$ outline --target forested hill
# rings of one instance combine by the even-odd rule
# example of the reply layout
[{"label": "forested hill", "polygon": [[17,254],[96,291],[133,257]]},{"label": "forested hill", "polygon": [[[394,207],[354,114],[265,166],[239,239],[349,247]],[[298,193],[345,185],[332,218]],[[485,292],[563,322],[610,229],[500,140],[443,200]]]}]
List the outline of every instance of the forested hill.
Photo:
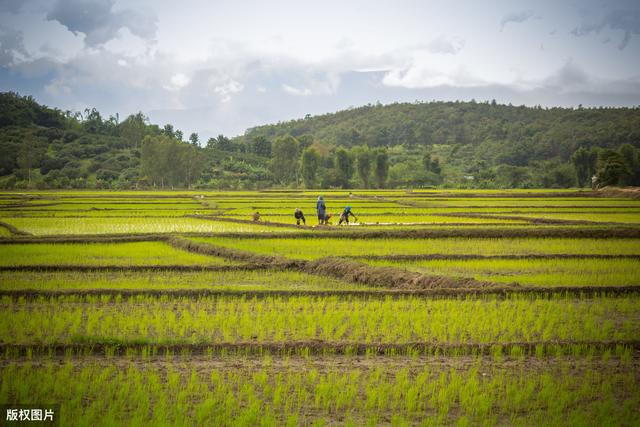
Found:
[{"label": "forested hill", "polygon": [[[250,139],[260,135],[269,138],[288,135],[297,137],[308,133],[326,144],[350,147],[365,144],[371,147],[418,146],[442,145],[482,147],[483,153],[491,148],[506,149],[510,152],[509,162],[525,164],[527,160],[540,160],[558,155],[570,156],[578,146],[613,148],[625,143],[640,143],[640,108],[609,108],[585,109],[551,108],[499,105],[494,103],[462,102],[399,103],[388,105],[369,105],[328,114],[251,128],[244,137]],[[529,153],[518,160],[520,150]]]},{"label": "forested hill", "polygon": [[[452,186],[509,187],[586,185],[585,176],[577,177],[572,157],[577,150],[580,157],[591,157],[591,163],[581,175],[595,173],[598,150],[605,149],[619,151],[626,143],[638,149],[640,145],[640,108],[549,108],[503,105],[492,102],[473,102],[457,102],[399,103],[388,105],[369,105],[328,114],[251,128],[239,139],[248,141],[264,138],[272,140],[286,135],[313,140],[322,152],[331,152],[336,146],[349,148],[361,146],[388,148],[391,163],[390,180],[393,186],[418,186],[423,183]],[[633,168],[637,159],[628,146],[624,150],[630,157],[628,167]],[[436,177],[428,171],[430,162],[436,161]],[[606,152],[601,156],[603,161],[612,153]],[[630,183],[623,179],[618,184]]]},{"label": "forested hill", "polygon": [[141,112],[122,119],[116,115],[104,119],[95,108],[79,112],[62,111],[40,105],[31,98],[12,93],[0,93],[0,188],[195,188],[251,189],[272,187],[415,188],[431,186],[493,188],[568,187],[591,185],[591,175],[597,174],[600,185],[640,185],[640,108],[564,109],[560,108],[544,109],[471,102],[441,102],[366,106],[314,117],[252,128],[243,136],[231,139],[223,135],[201,142],[195,132],[187,137],[168,123],[162,127],[150,123]]}]

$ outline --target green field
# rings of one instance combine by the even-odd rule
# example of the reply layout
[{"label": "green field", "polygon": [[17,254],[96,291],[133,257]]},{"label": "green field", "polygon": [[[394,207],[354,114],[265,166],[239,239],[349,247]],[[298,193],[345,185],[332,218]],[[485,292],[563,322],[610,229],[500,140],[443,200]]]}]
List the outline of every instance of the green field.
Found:
[{"label": "green field", "polygon": [[[319,193],[307,191],[178,191],[57,191],[0,193],[0,403],[47,402],[61,404],[61,425],[318,425],[636,425],[640,411],[640,200],[599,197],[563,190],[463,190],[321,191],[333,216],[332,225],[318,226],[314,206]],[[337,215],[348,204],[359,220],[339,228]],[[296,226],[293,211],[298,206],[306,213],[307,226]],[[251,220],[257,210],[261,220]]]}]

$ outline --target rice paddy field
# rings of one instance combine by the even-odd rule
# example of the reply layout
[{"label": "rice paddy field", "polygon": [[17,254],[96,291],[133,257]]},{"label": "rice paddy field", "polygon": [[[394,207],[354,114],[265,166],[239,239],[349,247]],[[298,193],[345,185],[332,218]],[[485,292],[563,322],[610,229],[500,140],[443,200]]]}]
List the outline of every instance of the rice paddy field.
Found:
[{"label": "rice paddy field", "polygon": [[[0,192],[0,404],[59,403],[60,425],[376,426],[443,425],[640,425],[640,199],[608,197],[606,193],[558,190],[284,191],[255,192],[169,191]],[[333,217],[328,225],[318,225],[314,204],[321,193]],[[349,205],[356,217],[339,226],[339,215]],[[303,210],[307,222],[296,226],[294,209]]]}]

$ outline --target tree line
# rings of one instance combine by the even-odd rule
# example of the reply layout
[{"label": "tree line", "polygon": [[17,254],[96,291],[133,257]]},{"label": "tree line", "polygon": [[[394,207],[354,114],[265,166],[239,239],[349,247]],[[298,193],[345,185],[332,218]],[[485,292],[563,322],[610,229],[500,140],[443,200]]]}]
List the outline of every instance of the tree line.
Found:
[{"label": "tree line", "polygon": [[0,101],[0,188],[199,188],[250,189],[276,187],[316,188],[385,188],[448,187],[476,188],[589,187],[595,175],[597,185],[640,185],[640,108],[565,109],[559,108],[548,109],[469,102],[371,105],[330,114],[253,128],[236,139],[221,135],[202,141],[197,133],[185,134],[170,124],[158,127],[140,112],[122,119],[117,115],[105,118],[95,109],[74,112],[52,109],[14,93],[1,93]]}]

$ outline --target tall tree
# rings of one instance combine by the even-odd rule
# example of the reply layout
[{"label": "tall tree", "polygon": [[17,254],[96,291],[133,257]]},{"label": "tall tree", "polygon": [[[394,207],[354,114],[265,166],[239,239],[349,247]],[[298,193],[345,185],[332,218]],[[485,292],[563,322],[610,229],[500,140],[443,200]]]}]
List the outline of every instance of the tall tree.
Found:
[{"label": "tall tree", "polygon": [[197,133],[193,132],[194,133],[191,133],[189,137],[189,141],[195,146],[198,146],[199,139],[199,135]]},{"label": "tall tree", "polygon": [[597,172],[598,184],[602,186],[619,185],[623,178],[631,174],[631,172],[628,167],[623,156],[619,153],[613,150],[603,150],[599,152],[598,161],[598,167]]},{"label": "tall tree", "polygon": [[38,167],[45,154],[45,147],[42,141],[30,133],[23,138],[18,152],[17,161],[18,167],[24,171],[24,175],[28,181],[28,187],[31,188],[32,184],[32,172],[34,168]]},{"label": "tall tree", "polygon": [[169,124],[166,124],[163,129],[163,133],[168,136],[173,138],[174,136],[175,138],[175,134],[173,125]]},{"label": "tall tree", "polygon": [[578,187],[583,187],[591,183],[591,177],[594,175],[595,171],[597,156],[597,152],[594,150],[589,150],[583,147],[579,147],[574,153],[571,158],[576,174],[576,180]]},{"label": "tall tree", "polygon": [[362,182],[365,188],[369,188],[369,184],[371,172],[372,153],[367,146],[362,146],[364,147],[359,147],[356,151],[356,155],[357,169],[358,175]]},{"label": "tall tree", "polygon": [[198,146],[186,144],[180,144],[180,156],[179,154],[180,165],[184,171],[183,175],[185,182],[187,188],[191,188],[192,184],[199,177],[202,172],[204,164],[204,158],[200,155]]},{"label": "tall tree", "polygon": [[387,180],[389,169],[388,155],[386,149],[379,149],[375,151],[375,167],[374,171],[376,183],[378,188],[384,188]]},{"label": "tall tree", "polygon": [[270,141],[264,136],[260,135],[253,139],[253,149],[254,153],[260,156],[265,157],[270,157],[271,155],[272,145]]},{"label": "tall tree", "polygon": [[440,175],[441,169],[440,163],[438,158],[434,157],[429,147],[428,146],[424,153],[423,158],[423,162],[424,168],[426,172],[430,172],[436,175]]},{"label": "tall tree", "polygon": [[353,157],[351,153],[345,149],[340,146],[335,152],[334,162],[334,166],[338,174],[339,184],[344,188],[349,188],[349,181],[353,174]]},{"label": "tall tree", "polygon": [[140,145],[144,137],[148,119],[142,112],[138,112],[137,114],[128,116],[119,126],[121,135],[128,141],[131,146],[137,149]]},{"label": "tall tree", "polygon": [[319,153],[313,147],[308,147],[303,151],[301,165],[302,173],[302,177],[304,184],[306,188],[314,188],[316,184],[317,173],[321,160]]},{"label": "tall tree", "polygon": [[627,185],[640,186],[640,151],[628,143],[623,145],[619,148],[619,152],[622,157],[629,172],[628,174],[623,177],[622,182],[623,185]]},{"label": "tall tree", "polygon": [[221,134],[216,138],[216,147],[221,150],[230,151],[232,150],[233,146],[233,145],[232,141],[228,138]]},{"label": "tall tree", "polygon": [[289,184],[293,181],[297,182],[297,167],[299,142],[293,137],[290,135],[276,139],[273,143],[272,148],[272,158],[271,162],[272,172],[276,181],[283,185]]}]

